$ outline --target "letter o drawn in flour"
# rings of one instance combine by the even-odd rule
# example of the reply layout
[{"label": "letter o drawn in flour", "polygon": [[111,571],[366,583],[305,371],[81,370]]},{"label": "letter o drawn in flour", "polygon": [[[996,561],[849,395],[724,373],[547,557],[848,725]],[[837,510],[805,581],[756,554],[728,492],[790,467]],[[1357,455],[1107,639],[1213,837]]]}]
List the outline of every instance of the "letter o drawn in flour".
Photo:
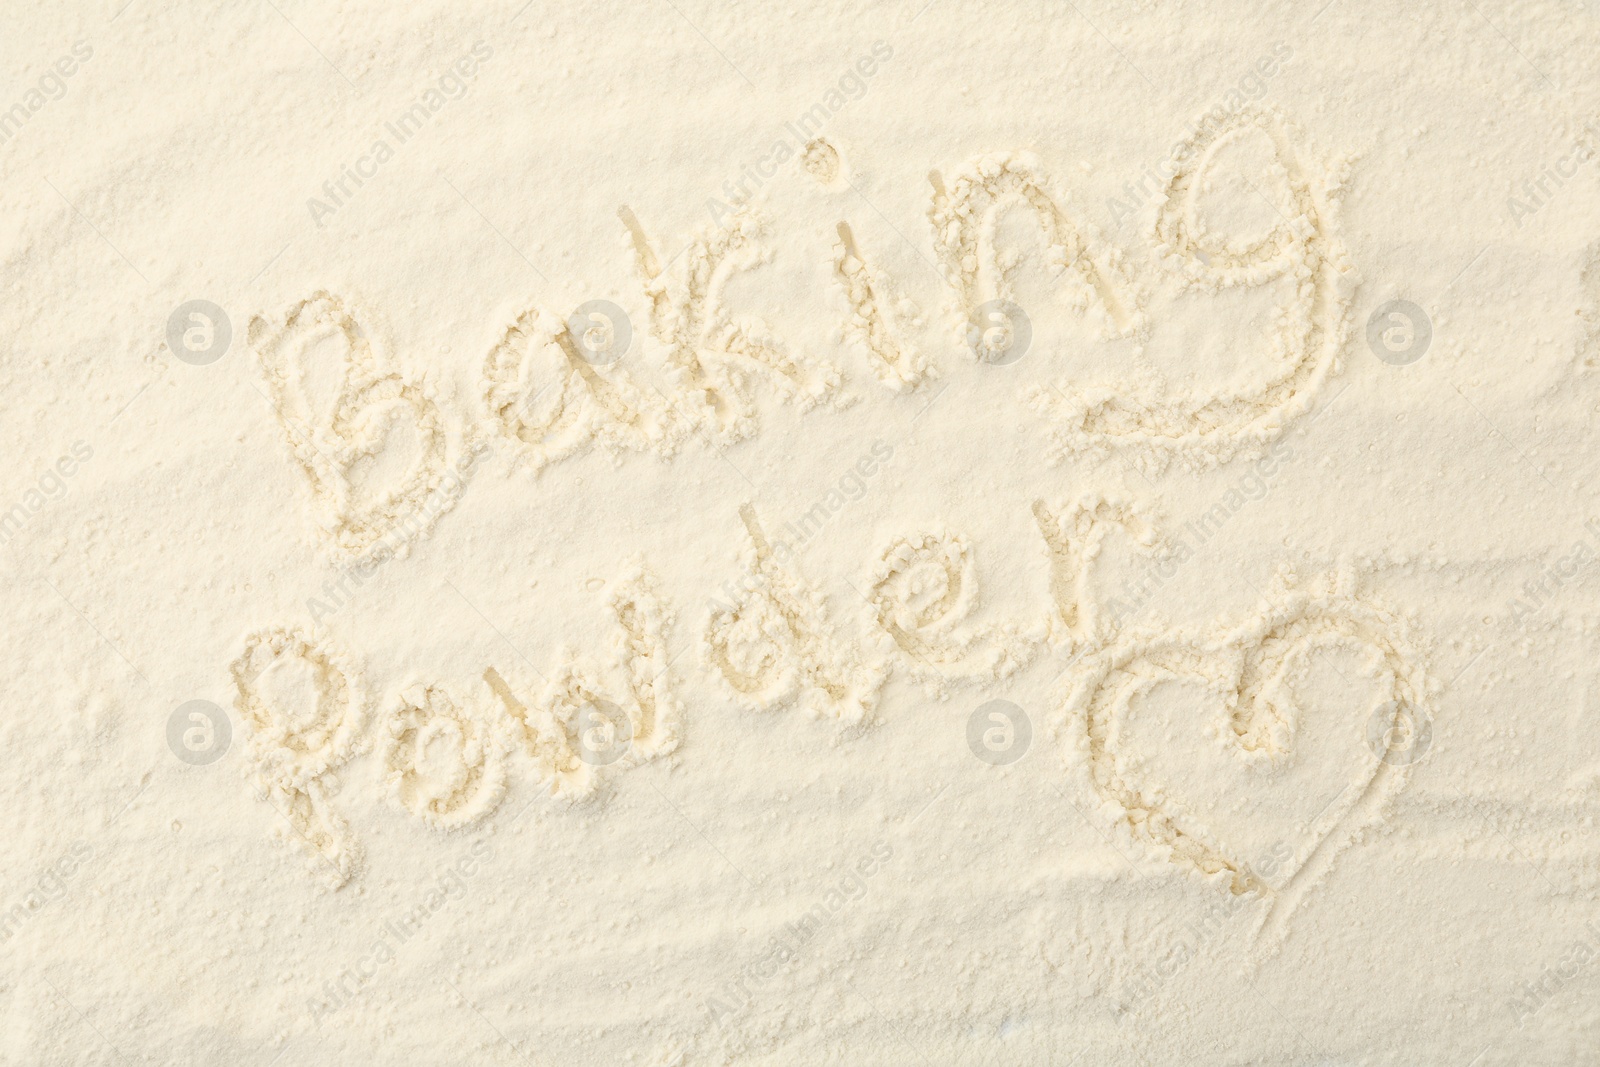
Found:
[{"label": "letter o drawn in flour", "polygon": [[1007,766],[1020,760],[1030,747],[1032,737],[1031,722],[1025,711],[1014,703],[1004,700],[992,700],[978,707],[969,717],[966,730],[968,746],[977,759],[992,766]]}]

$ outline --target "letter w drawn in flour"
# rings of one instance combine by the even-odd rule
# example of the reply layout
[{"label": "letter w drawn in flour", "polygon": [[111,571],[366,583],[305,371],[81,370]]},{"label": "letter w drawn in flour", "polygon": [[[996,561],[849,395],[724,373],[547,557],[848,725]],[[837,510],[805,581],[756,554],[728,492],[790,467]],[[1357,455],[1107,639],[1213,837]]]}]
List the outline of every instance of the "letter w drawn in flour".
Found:
[{"label": "letter w drawn in flour", "polygon": [[577,798],[594,793],[607,769],[621,771],[674,751],[679,741],[680,703],[672,693],[664,635],[672,620],[654,591],[654,579],[640,561],[633,561],[619,579],[610,605],[617,623],[607,664],[567,649],[532,702],[517,695],[534,687],[510,683],[491,666],[483,678],[511,717],[542,780],[556,797]]},{"label": "letter w drawn in flour", "polygon": [[759,320],[734,318],[723,305],[723,295],[731,277],[762,265],[769,257],[760,244],[762,229],[754,215],[742,211],[708,236],[695,238],[687,249],[683,284],[678,299],[671,298],[661,265],[635,215],[624,206],[618,214],[630,232],[650,309],[651,335],[668,347],[667,364],[672,387],[681,398],[692,423],[721,445],[750,437],[757,429],[755,394],[748,377],[759,372],[782,398],[796,401],[803,411],[836,396],[842,375],[834,365],[790,356]]},{"label": "letter w drawn in flour", "polygon": [[667,405],[659,395],[645,394],[620,367],[596,365],[584,359],[564,322],[534,308],[520,316],[486,358],[482,387],[492,423],[503,437],[519,445],[535,473],[595,442],[615,453],[650,450],[669,455],[676,444],[676,429]]},{"label": "letter w drawn in flour", "polygon": [[355,319],[335,296],[320,291],[291,310],[281,326],[257,316],[249,326],[249,340],[256,353],[269,390],[269,398],[295,460],[309,486],[320,529],[344,552],[358,555],[401,526],[413,537],[425,531],[444,509],[423,507],[443,478],[446,464],[445,432],[437,405],[426,388],[384,365]]},{"label": "letter w drawn in flour", "polygon": [[[1317,174],[1309,165],[1297,130],[1280,115],[1253,107],[1227,117],[1207,117],[1174,158],[1182,161],[1163,192],[1152,235],[1158,269],[1182,291],[1219,295],[1228,290],[1265,288],[1278,295],[1266,372],[1242,385],[1190,391],[1176,390],[1148,378],[1087,384],[1070,376],[1033,396],[1038,407],[1050,417],[1056,452],[1100,458],[1120,447],[1139,465],[1158,470],[1176,456],[1201,467],[1256,453],[1314,405],[1318,391],[1338,368],[1352,294],[1359,280],[1334,229],[1333,216],[1342,177]],[[1271,227],[1259,235],[1230,236],[1214,229],[1200,201],[1224,188],[1246,205],[1265,209]],[[1221,174],[1229,157],[1262,149],[1268,160],[1260,172],[1223,186]]]},{"label": "letter w drawn in flour", "polygon": [[886,671],[880,666],[865,666],[855,654],[835,642],[826,616],[821,593],[780,567],[749,503],[739,509],[749,540],[743,555],[744,573],[735,603],[714,605],[705,634],[706,660],[753,710],[765,710],[796,702],[812,716],[834,718],[850,724],[859,723],[874,705]]}]

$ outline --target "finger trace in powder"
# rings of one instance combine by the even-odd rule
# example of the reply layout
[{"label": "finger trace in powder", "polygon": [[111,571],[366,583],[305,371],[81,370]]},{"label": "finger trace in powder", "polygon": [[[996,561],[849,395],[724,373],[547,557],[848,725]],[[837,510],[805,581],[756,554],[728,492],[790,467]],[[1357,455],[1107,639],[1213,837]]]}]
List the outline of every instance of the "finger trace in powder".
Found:
[{"label": "finger trace in powder", "polygon": [[936,693],[945,692],[952,681],[991,681],[1006,677],[1028,664],[1043,641],[1043,624],[1027,627],[1014,624],[972,626],[968,621],[980,600],[973,549],[966,538],[941,530],[895,539],[876,560],[869,573],[868,631],[880,634],[882,649]]},{"label": "finger trace in powder", "polygon": [[901,302],[890,279],[866,260],[856,243],[852,230],[846,222],[839,222],[834,249],[834,276],[844,291],[849,307],[844,334],[866,357],[879,381],[896,392],[912,388],[931,375],[928,359],[898,329]]},{"label": "finger trace in powder", "polygon": [[833,144],[822,138],[816,138],[806,143],[801,156],[801,162],[806,172],[821,185],[830,186],[843,183],[839,181],[843,174],[844,169],[840,154]]},{"label": "finger trace in powder", "polygon": [[1591,370],[1600,365],[1600,243],[1596,243],[1589,250],[1580,275],[1580,282],[1583,301],[1578,312],[1580,329],[1577,345],[1578,365],[1583,371]]},{"label": "finger trace in powder", "polygon": [[[654,577],[636,560],[623,569],[610,605],[617,625],[606,662],[567,648],[542,687],[512,684],[491,666],[483,676],[514,723],[539,778],[556,797],[574,799],[593,794],[607,774],[637,766],[674,751],[680,739],[681,704],[671,686],[664,638],[673,618],[656,596]],[[538,691],[537,700],[526,701],[516,695],[520,691]]]},{"label": "finger trace in powder", "polygon": [[1070,505],[1052,510],[1038,499],[1031,506],[1043,538],[1049,562],[1052,640],[1074,648],[1103,643],[1113,636],[1116,620],[1104,618],[1099,597],[1092,592],[1093,564],[1100,552],[1106,535],[1113,527],[1122,529],[1146,549],[1160,549],[1160,534],[1144,508],[1131,499],[1097,494],[1088,494]]},{"label": "finger trace in powder", "polygon": [[813,717],[837,719],[846,724],[858,724],[873,708],[886,672],[884,664],[865,664],[849,645],[835,639],[821,592],[779,564],[750,504],[739,508],[748,540],[741,554],[743,577],[732,604],[714,604],[705,629],[704,650],[707,663],[752,710],[765,710],[796,704]]},{"label": "finger trace in powder", "polygon": [[752,212],[741,210],[708,235],[694,238],[686,250],[682,286],[677,300],[672,296],[659,261],[635,215],[625,207],[618,212],[634,244],[636,264],[650,305],[650,334],[668,348],[666,362],[671,384],[693,423],[720,446],[754,435],[758,426],[752,375],[757,373],[781,398],[796,403],[803,412],[823,401],[838,403],[842,373],[832,364],[791,355],[760,320],[734,317],[723,304],[724,291],[731,277],[760,266],[772,256],[761,244],[764,226]]},{"label": "finger trace in powder", "polygon": [[[430,391],[386,364],[374,351],[363,330],[337,297],[320,291],[291,310],[279,326],[257,315],[249,326],[249,339],[266,382],[270,401],[294,459],[309,486],[319,529],[343,552],[358,556],[404,522],[421,525],[420,536],[455,502],[449,496],[430,509],[423,506],[445,475],[446,439],[440,413]],[[402,457],[394,434],[409,430],[412,456]],[[318,397],[317,380],[335,378],[331,399]],[[319,355],[325,363],[331,348],[333,366],[319,365]]]},{"label": "finger trace in powder", "polygon": [[359,850],[350,839],[344,822],[330,807],[330,796],[338,781],[331,773],[359,752],[367,716],[367,701],[359,674],[344,656],[296,629],[274,628],[251,634],[230,669],[235,689],[235,706],[247,730],[253,775],[265,798],[283,816],[300,845],[319,862],[335,887],[346,884],[359,864]]},{"label": "finger trace in powder", "polygon": [[534,308],[521,315],[487,356],[481,383],[493,430],[514,444],[535,473],[595,443],[615,453],[649,451],[664,455],[672,453],[681,435],[662,396],[641,390],[619,364],[597,365],[585,360],[577,349],[566,324]]},{"label": "finger trace in powder", "polygon": [[407,687],[384,723],[384,765],[391,796],[399,805],[436,829],[452,830],[477,822],[496,807],[506,786],[505,742],[500,732],[505,716],[498,707],[461,706],[439,687],[421,684]]},{"label": "finger trace in powder", "polygon": [[1203,812],[1187,811],[1171,800],[1165,783],[1130,778],[1117,747],[1133,703],[1156,686],[1171,681],[1188,681],[1217,696],[1226,718],[1218,726],[1240,760],[1266,770],[1291,757],[1299,715],[1294,682],[1305,673],[1311,651],[1331,644],[1365,651],[1370,658],[1369,680],[1381,695],[1378,707],[1357,700],[1350,709],[1352,745],[1361,745],[1368,718],[1386,704],[1429,718],[1433,688],[1401,617],[1358,592],[1351,576],[1324,577],[1298,587],[1287,576],[1255,614],[1238,622],[1220,621],[1197,632],[1149,629],[1123,635],[1087,655],[1067,685],[1062,710],[1067,724],[1065,756],[1068,766],[1084,765],[1092,788],[1122,814],[1119,821],[1130,835],[1165,850],[1172,861],[1209,877],[1222,877],[1233,894],[1255,893],[1270,903],[1262,925],[1280,935],[1289,913],[1307,890],[1307,880],[1324,876],[1334,856],[1359,831],[1383,818],[1384,805],[1406,784],[1410,765],[1385,761],[1363,751],[1356,777],[1306,830],[1314,843],[1280,884],[1270,884],[1207,829]]},{"label": "finger trace in powder", "polygon": [[1067,283],[1067,303],[1074,312],[1096,318],[1105,338],[1122,337],[1137,330],[1141,322],[1138,310],[1128,299],[1130,288],[1121,275],[1118,253],[1091,236],[1086,236],[1060,205],[1068,202],[1066,195],[1052,190],[1038,159],[1029,153],[983,155],[957,170],[947,182],[937,171],[929,175],[934,192],[929,213],[940,270],[956,299],[952,310],[958,336],[965,338],[970,320],[986,302],[1013,299],[1018,262],[1004,253],[997,238],[999,218],[1004,209],[1019,202],[1032,209],[1046,244],[1049,269]]},{"label": "finger trace in powder", "polygon": [[[1165,189],[1155,222],[1154,249],[1163,271],[1183,289],[1207,292],[1277,285],[1283,299],[1271,360],[1274,371],[1260,382],[1237,391],[1183,396],[1168,395],[1153,384],[1129,381],[1086,386],[1070,379],[1033,394],[1034,403],[1052,422],[1051,439],[1059,454],[1104,458],[1114,449],[1140,465],[1157,471],[1176,457],[1196,466],[1212,466],[1240,455],[1255,455],[1314,405],[1319,390],[1337,370],[1357,275],[1332,224],[1341,176],[1318,177],[1305,158],[1299,133],[1284,117],[1249,107],[1226,117],[1207,116],[1175,158],[1181,160]],[[1233,241],[1208,229],[1195,203],[1222,149],[1247,137],[1265,138],[1277,165],[1261,179],[1269,190],[1283,192],[1291,207],[1267,235],[1252,241]]]}]

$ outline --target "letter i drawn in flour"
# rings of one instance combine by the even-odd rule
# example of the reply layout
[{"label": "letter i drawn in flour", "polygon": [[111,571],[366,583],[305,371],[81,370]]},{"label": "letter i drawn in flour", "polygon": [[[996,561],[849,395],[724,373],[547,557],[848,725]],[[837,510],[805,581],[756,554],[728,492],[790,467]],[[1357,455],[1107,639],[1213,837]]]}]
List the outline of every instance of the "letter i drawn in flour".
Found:
[{"label": "letter i drawn in flour", "polygon": [[814,717],[836,719],[848,724],[859,723],[873,707],[886,672],[882,665],[866,665],[851,647],[838,643],[832,634],[822,594],[780,566],[750,504],[739,508],[747,535],[740,588],[733,592],[733,603],[714,605],[705,632],[706,660],[752,710],[764,710],[795,703]]},{"label": "letter i drawn in flour", "polygon": [[595,443],[615,453],[652,451],[665,456],[673,452],[682,433],[663,397],[641,390],[619,364],[599,365],[583,358],[565,322],[535,308],[518,317],[486,357],[481,386],[492,425],[501,437],[513,442],[535,473]]},{"label": "letter i drawn in flour", "polygon": [[845,326],[845,336],[866,355],[879,381],[896,392],[912,388],[931,375],[927,358],[904,335],[903,321],[916,326],[915,309],[899,298],[890,279],[868,262],[858,247],[848,223],[839,222],[834,249],[834,275],[844,292],[849,306]]},{"label": "letter i drawn in flour", "polygon": [[247,333],[268,387],[268,397],[295,462],[307,482],[319,529],[342,551],[356,556],[373,547],[380,539],[402,528],[412,537],[425,532],[444,509],[423,506],[441,483],[446,467],[446,436],[439,409],[429,389],[380,360],[362,328],[337,297],[321,291],[294,307],[280,325],[255,316]]},{"label": "letter i drawn in flour", "polygon": [[708,235],[694,238],[686,250],[683,279],[677,299],[671,295],[661,264],[632,210],[622,206],[618,214],[629,233],[650,310],[650,333],[667,348],[668,383],[691,422],[720,446],[752,436],[759,427],[752,374],[760,374],[781,398],[795,402],[804,411],[823,401],[838,403],[842,375],[837,367],[821,361],[791,355],[758,320],[734,318],[724,305],[723,296],[731,277],[764,264],[770,257],[760,242],[764,228],[753,213],[741,210]]}]

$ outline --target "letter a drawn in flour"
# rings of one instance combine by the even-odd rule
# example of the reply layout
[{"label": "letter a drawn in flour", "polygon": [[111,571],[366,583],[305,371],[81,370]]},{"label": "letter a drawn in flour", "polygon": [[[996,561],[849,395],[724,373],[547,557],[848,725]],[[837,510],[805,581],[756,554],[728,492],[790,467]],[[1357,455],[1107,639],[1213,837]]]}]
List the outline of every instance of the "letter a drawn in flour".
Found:
[{"label": "letter a drawn in flour", "polygon": [[650,306],[651,335],[668,347],[667,368],[671,386],[693,424],[719,445],[745,439],[757,431],[757,409],[749,375],[759,372],[782,398],[794,401],[804,411],[823,401],[837,402],[841,376],[839,369],[828,363],[789,355],[764,324],[754,319],[735,319],[724,306],[723,294],[732,276],[758,267],[771,257],[761,246],[762,226],[753,214],[742,210],[709,235],[693,239],[684,254],[686,265],[679,299],[673,300],[658,259],[634,213],[625,206],[618,211],[633,241],[636,262]]},{"label": "letter a drawn in flour", "polygon": [[[1295,419],[1309,413],[1326,381],[1338,371],[1353,293],[1360,280],[1334,227],[1334,212],[1343,179],[1340,171],[1326,177],[1314,172],[1301,145],[1303,137],[1284,117],[1263,109],[1249,108],[1227,117],[1207,116],[1176,157],[1182,161],[1162,192],[1151,241],[1163,274],[1176,281],[1179,291],[1221,294],[1229,290],[1267,289],[1278,297],[1265,371],[1243,384],[1219,389],[1175,390],[1151,378],[1085,384],[1070,377],[1031,395],[1036,407],[1049,417],[1055,454],[1105,458],[1113,449],[1144,468],[1158,471],[1174,458],[1196,467],[1212,466],[1240,455],[1257,456]],[[1263,147],[1270,160],[1264,172],[1236,183],[1253,205],[1265,197],[1273,222],[1260,236],[1233,237],[1214,231],[1198,201],[1216,185],[1213,173],[1230,154]]]},{"label": "letter a drawn in flour", "polygon": [[249,733],[249,758],[262,795],[282,816],[296,840],[330,876],[333,887],[344,885],[359,864],[359,851],[349,839],[344,821],[329,807],[331,773],[358,752],[367,715],[367,701],[360,676],[343,656],[316,643],[299,630],[276,628],[249,635],[243,651],[231,666],[237,712]]},{"label": "letter a drawn in flour", "polygon": [[873,707],[888,669],[882,664],[864,664],[854,651],[837,643],[830,630],[822,595],[779,565],[750,504],[739,508],[748,539],[742,555],[744,574],[733,604],[714,606],[705,630],[705,659],[751,710],[765,710],[796,703],[812,717],[837,719],[846,724],[858,724]]},{"label": "letter a drawn in flour", "polygon": [[500,436],[516,445],[535,473],[595,443],[615,453],[651,451],[670,456],[681,433],[663,397],[642,391],[619,365],[598,365],[583,358],[565,323],[534,308],[521,315],[487,356],[481,384],[491,423]]},{"label": "letter a drawn in flour", "polygon": [[385,365],[352,315],[334,295],[320,291],[291,310],[280,326],[258,316],[251,321],[248,337],[266,381],[269,399],[296,463],[309,485],[318,525],[340,550],[358,556],[390,534],[401,533],[405,542],[426,532],[453,500],[436,507],[425,506],[443,478],[447,461],[445,433],[438,407],[428,389]]}]

